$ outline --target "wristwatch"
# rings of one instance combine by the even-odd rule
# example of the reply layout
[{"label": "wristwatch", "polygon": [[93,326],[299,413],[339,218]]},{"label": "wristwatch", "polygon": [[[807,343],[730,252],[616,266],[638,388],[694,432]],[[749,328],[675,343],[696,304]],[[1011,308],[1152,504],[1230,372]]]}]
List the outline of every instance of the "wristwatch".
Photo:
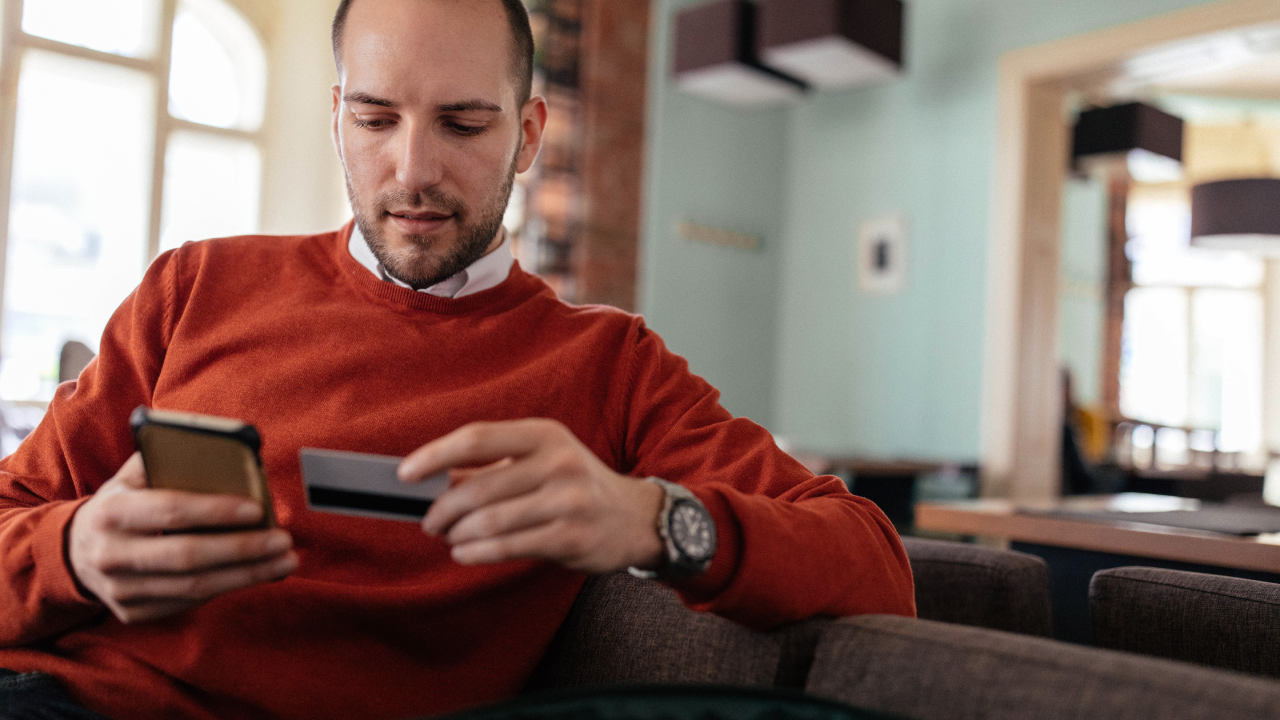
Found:
[{"label": "wristwatch", "polygon": [[657,520],[657,531],[666,548],[660,566],[655,570],[644,570],[634,567],[627,568],[633,576],[664,581],[689,579],[704,573],[712,562],[717,546],[717,535],[714,521],[702,502],[683,486],[650,476],[645,480],[659,486],[664,492],[665,500]]}]

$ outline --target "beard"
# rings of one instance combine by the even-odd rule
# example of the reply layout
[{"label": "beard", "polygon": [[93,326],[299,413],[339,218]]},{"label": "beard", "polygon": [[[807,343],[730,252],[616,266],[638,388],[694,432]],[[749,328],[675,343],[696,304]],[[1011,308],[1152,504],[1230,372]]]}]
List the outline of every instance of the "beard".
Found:
[{"label": "beard", "polygon": [[[347,172],[346,184],[355,222],[360,229],[371,251],[387,275],[408,285],[416,290],[433,286],[461,272],[486,254],[501,225],[513,186],[518,160],[518,152],[508,169],[503,182],[496,195],[472,217],[472,211],[462,199],[433,187],[414,193],[406,191],[381,193],[373,199],[372,207],[367,209],[360,203]],[[452,246],[440,247],[442,240],[423,235],[405,235],[409,247],[401,249],[391,249],[380,226],[370,221],[387,215],[388,208],[427,209],[451,213],[458,233]]]}]

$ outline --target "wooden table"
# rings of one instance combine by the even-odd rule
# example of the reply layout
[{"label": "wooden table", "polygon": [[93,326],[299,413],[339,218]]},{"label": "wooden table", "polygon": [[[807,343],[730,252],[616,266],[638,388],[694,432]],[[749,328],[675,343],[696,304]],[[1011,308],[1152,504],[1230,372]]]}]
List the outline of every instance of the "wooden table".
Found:
[{"label": "wooden table", "polygon": [[1115,496],[1089,496],[1039,503],[1021,503],[996,499],[916,504],[915,524],[918,529],[972,536],[982,536],[1043,545],[1280,574],[1280,533],[1241,537],[1201,531],[1127,522],[1105,523],[1022,513],[1021,510],[1050,510],[1059,509],[1102,510],[1115,501]]},{"label": "wooden table", "polygon": [[1240,536],[1122,521],[1102,522],[1032,514],[1024,511],[1080,510],[1085,511],[1115,509],[1116,502],[1145,502],[1163,507],[1133,507],[1137,511],[1173,510],[1177,504],[1196,502],[1173,497],[1124,495],[1069,498],[1051,502],[1023,503],[994,499],[916,504],[915,527],[920,530],[1009,540],[1012,549],[1039,555],[1049,564],[1056,636],[1061,639],[1088,644],[1091,640],[1091,624],[1088,608],[1088,584],[1094,572],[1130,564],[1211,573],[1280,583],[1280,533]]}]

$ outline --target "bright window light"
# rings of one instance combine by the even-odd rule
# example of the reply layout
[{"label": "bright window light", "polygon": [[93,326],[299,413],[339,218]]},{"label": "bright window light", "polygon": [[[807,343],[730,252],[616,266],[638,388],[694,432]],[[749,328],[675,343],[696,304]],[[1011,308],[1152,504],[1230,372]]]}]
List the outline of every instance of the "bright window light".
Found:
[{"label": "bright window light", "polygon": [[1260,446],[1262,440],[1263,316],[1262,300],[1258,293],[1238,290],[1201,289],[1193,293],[1191,322],[1193,340],[1191,390],[1189,424],[1196,427],[1220,428],[1219,450],[1251,452]]},{"label": "bright window light", "polygon": [[140,280],[145,261],[152,168],[154,81],[146,73],[34,50],[24,54],[20,78],[5,282],[0,364],[0,400],[48,400],[53,396],[60,345],[75,338],[95,349],[108,317]]},{"label": "bright window light", "polygon": [[24,0],[22,30],[28,34],[104,52],[133,57],[150,57],[155,53],[160,5],[157,0]]},{"label": "bright window light", "polygon": [[166,155],[161,251],[177,247],[186,241],[258,232],[261,165],[260,153],[256,145],[246,141],[200,133],[183,131],[172,133]]},{"label": "bright window light", "polygon": [[1174,426],[1184,426],[1187,420],[1188,388],[1188,295],[1182,288],[1136,288],[1128,293],[1125,302],[1121,370],[1121,412],[1126,416],[1145,421]]},{"label": "bright window light", "polygon": [[[46,402],[54,395],[60,348],[75,339],[96,350],[109,317],[139,282],[150,258],[149,238],[166,250],[190,240],[258,231],[262,157],[256,135],[262,126],[267,84],[266,54],[259,33],[228,0],[19,0],[21,32],[4,35],[15,42],[18,76],[12,165],[0,169],[12,176],[0,326],[0,400]],[[173,10],[172,53],[160,54],[161,22],[167,8]],[[157,134],[156,98],[167,84],[169,128]],[[92,60],[65,44],[104,53]],[[160,202],[159,227],[152,225],[153,200]],[[155,166],[156,151],[165,152],[162,169]]]},{"label": "bright window light", "polygon": [[[1244,254],[1189,246],[1189,209],[1186,197],[1131,197],[1127,212],[1127,224],[1131,239],[1127,247],[1137,286],[1126,295],[1121,366],[1121,412],[1128,417],[1160,424],[1216,431],[1218,451],[1255,453],[1262,445],[1263,353],[1263,302],[1260,291],[1265,275],[1264,261]],[[1203,451],[1211,443],[1200,433],[1191,444]],[[1186,450],[1169,446],[1169,452]]]},{"label": "bright window light", "polygon": [[1134,281],[1140,285],[1166,285],[1232,287],[1257,287],[1262,284],[1266,267],[1261,259],[1236,252],[1227,252],[1190,246],[1190,199],[1182,198],[1133,199],[1127,208],[1127,228],[1131,238],[1126,249],[1133,262]]},{"label": "bright window light", "polygon": [[177,118],[211,126],[255,131],[261,126],[265,101],[266,71],[265,55],[256,33],[242,15],[220,0],[182,0],[175,17],[169,91],[169,113]]}]

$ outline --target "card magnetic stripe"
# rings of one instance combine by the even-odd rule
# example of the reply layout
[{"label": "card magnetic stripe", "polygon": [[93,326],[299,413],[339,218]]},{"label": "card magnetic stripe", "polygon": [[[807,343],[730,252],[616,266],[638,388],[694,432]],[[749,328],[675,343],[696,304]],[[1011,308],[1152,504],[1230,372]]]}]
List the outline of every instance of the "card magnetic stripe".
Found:
[{"label": "card magnetic stripe", "polygon": [[353,510],[406,516],[420,518],[425,515],[433,501],[414,498],[313,486],[308,487],[308,502],[314,509]]}]

